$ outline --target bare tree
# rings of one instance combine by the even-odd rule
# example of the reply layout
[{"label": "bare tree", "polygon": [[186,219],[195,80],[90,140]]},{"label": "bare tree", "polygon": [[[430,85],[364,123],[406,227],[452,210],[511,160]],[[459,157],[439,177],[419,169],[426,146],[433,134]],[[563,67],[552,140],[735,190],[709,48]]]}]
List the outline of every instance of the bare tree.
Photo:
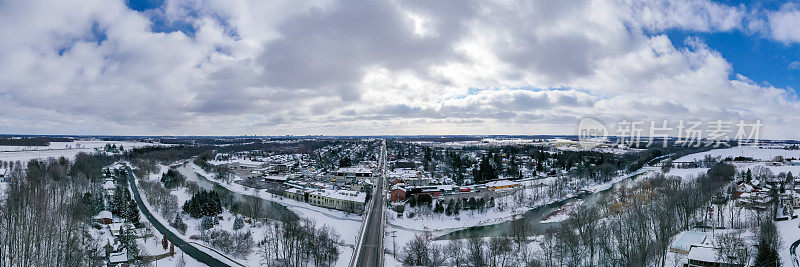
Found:
[{"label": "bare tree", "polygon": [[720,262],[732,264],[747,265],[751,251],[749,247],[741,236],[741,232],[730,232],[728,233],[718,234],[715,239],[714,245],[717,249],[717,253],[716,257]]},{"label": "bare tree", "polygon": [[452,261],[455,266],[460,266],[462,262],[464,255],[464,245],[462,240],[458,239],[453,239],[448,242],[445,248],[445,251],[447,255]]},{"label": "bare tree", "polygon": [[471,266],[479,267],[486,266],[485,244],[484,240],[480,237],[475,235],[468,239],[467,254],[467,259]]}]

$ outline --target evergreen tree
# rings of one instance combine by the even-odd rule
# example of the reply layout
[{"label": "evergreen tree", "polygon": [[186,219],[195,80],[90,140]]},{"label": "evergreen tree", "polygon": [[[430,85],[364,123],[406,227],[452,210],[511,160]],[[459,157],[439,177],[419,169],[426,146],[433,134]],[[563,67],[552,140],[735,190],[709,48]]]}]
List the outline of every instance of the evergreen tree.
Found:
[{"label": "evergreen tree", "polygon": [[780,266],[780,261],[777,250],[771,245],[769,243],[766,239],[762,238],[759,243],[756,247],[757,249],[757,253],[754,266]]},{"label": "evergreen tree", "polygon": [[472,198],[469,198],[468,203],[465,207],[465,209],[468,209],[473,210],[477,208],[477,202],[475,198],[474,197],[470,197]]},{"label": "evergreen tree", "polygon": [[183,209],[187,213],[194,218],[200,218],[206,216],[216,216],[222,212],[222,208],[221,204],[220,197],[216,192],[203,190],[194,194],[191,199],[184,204]]},{"label": "evergreen tree", "polygon": [[417,203],[416,198],[414,195],[410,195],[406,202],[408,203],[411,208],[412,208],[416,207]]},{"label": "evergreen tree", "polygon": [[349,157],[344,157],[340,159],[339,163],[339,167],[341,168],[350,167],[352,165],[351,160]]},{"label": "evergreen tree", "polygon": [[241,217],[237,217],[234,221],[233,228],[233,230],[238,230],[244,227],[244,221]]},{"label": "evergreen tree", "polygon": [[127,256],[129,261],[134,262],[139,257],[140,251],[138,246],[132,229],[124,229],[120,235],[120,242],[127,251]]},{"label": "evergreen tree", "polygon": [[436,206],[435,204],[434,212],[436,213],[440,213],[444,212],[444,208],[441,202],[437,202]]},{"label": "evergreen tree", "polygon": [[185,181],[185,177],[177,171],[173,169],[169,169],[166,173],[163,174],[161,178],[161,182],[163,183],[165,188],[170,189],[172,189],[182,185]]},{"label": "evergreen tree", "polygon": [[94,201],[92,206],[94,214],[96,214],[103,210],[105,210],[104,199],[104,194],[101,192],[97,192],[99,193],[94,194]]},{"label": "evergreen tree", "polygon": [[477,173],[474,172],[475,176],[474,179],[476,183],[484,183],[484,182],[497,179],[497,175],[488,157],[484,156],[481,161]]},{"label": "evergreen tree", "polygon": [[180,215],[180,213],[178,213],[175,218],[171,223],[170,225],[175,228],[181,231],[181,233],[185,233],[187,226],[183,221]]},{"label": "evergreen tree", "polygon": [[118,183],[116,187],[113,199],[111,203],[111,212],[120,217],[127,218],[128,208],[129,208],[128,201],[130,198],[130,194],[126,187],[123,187],[121,183]]},{"label": "evergreen tree", "polygon": [[214,217],[206,216],[202,218],[201,223],[201,230],[206,231],[204,230],[208,230],[214,227],[215,223]]},{"label": "evergreen tree", "polygon": [[100,211],[102,210],[102,207],[98,206],[96,202],[96,198],[93,193],[87,192],[82,196],[81,203],[83,204],[87,207],[88,207],[91,212],[92,215],[96,215]]},{"label": "evergreen tree", "polygon": [[130,199],[128,203],[127,214],[127,215],[126,219],[130,222],[134,223],[135,225],[139,225],[140,221],[140,216],[138,208],[134,200]]}]

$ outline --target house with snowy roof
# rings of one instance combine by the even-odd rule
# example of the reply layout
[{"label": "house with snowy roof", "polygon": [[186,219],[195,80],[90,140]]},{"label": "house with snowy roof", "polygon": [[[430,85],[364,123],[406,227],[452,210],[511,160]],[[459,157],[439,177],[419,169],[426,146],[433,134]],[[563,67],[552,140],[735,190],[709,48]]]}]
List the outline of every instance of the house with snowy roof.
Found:
[{"label": "house with snowy roof", "polygon": [[675,241],[669,249],[672,252],[683,254],[689,254],[692,246],[695,245],[701,245],[705,243],[707,239],[706,233],[701,232],[689,231],[685,231],[677,241]]}]

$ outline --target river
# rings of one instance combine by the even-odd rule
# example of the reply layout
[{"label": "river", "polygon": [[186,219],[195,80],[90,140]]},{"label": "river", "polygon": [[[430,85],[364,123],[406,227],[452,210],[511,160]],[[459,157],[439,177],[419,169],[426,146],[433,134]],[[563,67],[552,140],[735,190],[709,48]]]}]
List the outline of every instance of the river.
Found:
[{"label": "river", "polygon": [[596,205],[600,199],[614,190],[622,186],[630,186],[635,184],[637,178],[649,172],[644,171],[621,180],[613,184],[610,188],[593,193],[569,198],[561,201],[537,207],[528,211],[520,217],[512,220],[490,225],[470,227],[445,234],[436,238],[438,240],[464,239],[476,235],[480,237],[487,237],[504,235],[508,235],[512,221],[516,221],[521,220],[525,221],[532,233],[536,235],[544,234],[547,229],[559,226],[563,222],[542,222],[548,215],[564,206],[579,201],[583,201],[579,205],[582,207],[588,207],[591,205]]},{"label": "river", "polygon": [[297,214],[287,208],[283,205],[272,201],[232,191],[206,178],[193,170],[187,165],[182,166],[178,167],[179,172],[186,176],[188,180],[196,182],[200,188],[211,191],[212,190],[217,192],[223,197],[228,194],[232,195],[237,201],[245,202],[256,201],[261,201],[262,206],[268,219],[279,220],[284,216],[288,216],[294,219],[300,218]]}]

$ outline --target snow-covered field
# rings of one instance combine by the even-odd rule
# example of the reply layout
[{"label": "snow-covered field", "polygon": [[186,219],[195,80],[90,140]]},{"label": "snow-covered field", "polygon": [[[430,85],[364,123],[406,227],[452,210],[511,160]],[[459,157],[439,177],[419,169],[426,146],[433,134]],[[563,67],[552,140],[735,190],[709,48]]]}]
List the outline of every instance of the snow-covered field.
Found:
[{"label": "snow-covered field", "polygon": [[678,176],[683,178],[684,179],[691,178],[695,178],[701,174],[706,173],[709,168],[689,168],[683,169],[677,168],[673,168],[665,175],[670,176]]},{"label": "snow-covered field", "polygon": [[26,162],[32,159],[40,158],[59,157],[74,158],[79,152],[91,153],[95,151],[95,148],[102,148],[107,144],[117,145],[117,147],[122,146],[126,149],[147,146],[158,146],[163,144],[140,142],[118,141],[77,141],[73,142],[51,142],[49,146],[0,146],[0,161],[15,161]]},{"label": "snow-covered field", "polygon": [[45,150],[53,150],[76,149],[87,149],[102,148],[107,144],[115,145],[119,148],[120,144],[126,148],[132,148],[156,145],[163,145],[160,144],[144,142],[122,141],[86,141],[78,140],[80,141],[66,142],[50,142],[50,146],[0,146],[0,151],[4,152],[13,151]]},{"label": "snow-covered field", "polygon": [[[263,190],[261,192],[233,183],[229,184],[215,181],[212,174],[207,173],[193,163],[188,163],[177,168],[188,180],[197,181],[197,174],[203,175],[207,179],[220,185],[231,191],[246,195],[255,196],[282,204],[299,216],[315,221],[318,227],[326,225],[337,232],[340,236],[343,243],[340,247],[340,256],[335,266],[347,266],[352,255],[357,233],[360,228],[361,216],[338,211],[325,209],[289,199],[272,195]],[[157,212],[153,212],[154,216],[167,227],[186,240],[196,242],[210,247],[210,245],[198,240],[189,240],[191,236],[200,234],[198,227],[201,220],[185,217],[184,221],[188,226],[185,234],[181,234],[175,229],[169,226],[169,221],[164,218]],[[245,258],[235,259],[240,263],[246,266],[261,266],[261,259],[255,249]],[[231,231],[235,216],[226,210],[221,214],[223,218],[215,228]],[[261,240],[266,229],[257,224],[245,224],[244,228],[237,231],[251,231],[255,241]],[[178,203],[183,203],[192,197],[185,188],[170,192],[178,198]],[[160,173],[150,175],[147,179],[156,180],[160,179],[161,173],[165,172],[167,168],[162,165]],[[142,194],[148,209],[154,211],[153,207],[146,200],[146,196]],[[213,256],[219,253],[198,246]],[[227,262],[229,261],[223,257],[214,257]]]},{"label": "snow-covered field", "polygon": [[800,150],[788,150],[776,148],[763,148],[747,146],[738,147],[719,149],[714,149],[709,151],[687,155],[674,161],[685,162],[704,159],[706,155],[723,158],[728,157],[735,157],[739,156],[750,157],[757,160],[771,160],[776,156],[782,156],[785,158],[800,158]]}]

